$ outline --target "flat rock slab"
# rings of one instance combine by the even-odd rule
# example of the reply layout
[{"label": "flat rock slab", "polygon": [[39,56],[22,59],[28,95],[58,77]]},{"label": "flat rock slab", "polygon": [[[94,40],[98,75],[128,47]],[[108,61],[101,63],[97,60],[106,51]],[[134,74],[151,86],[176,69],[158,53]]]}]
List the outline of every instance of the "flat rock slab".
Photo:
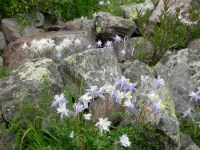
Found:
[{"label": "flat rock slab", "polygon": [[117,58],[116,58],[113,50],[111,49],[104,48],[102,49],[90,49],[86,51],[81,53],[75,54],[64,59],[61,63],[59,67],[62,74],[63,79],[66,84],[68,83],[70,79],[72,79],[76,78],[77,82],[79,81],[79,84],[82,80],[83,81],[86,87],[93,86],[102,86],[106,83],[110,82],[114,82],[116,78],[121,76],[121,74],[120,70],[118,66]]},{"label": "flat rock slab", "polygon": [[[49,55],[49,53],[45,54],[38,51],[33,51],[25,49],[25,50],[22,48],[25,42],[27,45],[31,45],[32,40],[50,39],[55,41],[55,45],[59,45],[64,39],[68,39],[69,43],[67,43],[71,46],[69,46],[63,50],[63,58],[67,57],[75,53],[82,52],[87,49],[88,44],[92,44],[95,42],[94,37],[93,37],[89,34],[86,32],[78,30],[74,30],[72,31],[59,31],[43,33],[40,33],[34,36],[30,37],[22,37],[19,39],[15,41],[10,43],[5,49],[5,64],[10,68],[16,68],[20,65],[27,61],[29,59],[37,58],[40,57],[44,57],[53,58],[57,51],[53,49]],[[79,39],[81,43],[78,46],[74,45],[75,39]]]}]

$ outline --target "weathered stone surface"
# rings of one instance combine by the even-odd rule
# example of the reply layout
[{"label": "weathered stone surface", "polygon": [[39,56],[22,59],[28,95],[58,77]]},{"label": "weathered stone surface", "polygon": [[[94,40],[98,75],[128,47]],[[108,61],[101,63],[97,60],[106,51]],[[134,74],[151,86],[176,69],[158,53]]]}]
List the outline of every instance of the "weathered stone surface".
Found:
[{"label": "weathered stone surface", "polygon": [[181,137],[180,135],[181,139],[181,150],[200,150],[200,148],[194,143],[190,137],[191,136],[189,136],[185,134],[181,133]]},{"label": "weathered stone surface", "polygon": [[[176,116],[175,107],[175,105],[173,99],[170,94],[169,89],[164,85],[161,86],[163,87],[157,88],[154,85],[154,83],[155,79],[148,76],[145,80],[145,83],[142,85],[137,87],[137,89],[132,99],[133,102],[136,101],[136,106],[137,110],[135,111],[127,110],[122,124],[132,124],[136,122],[140,122],[144,123],[145,122],[150,124],[154,126],[164,132],[170,139],[171,143],[174,143],[170,146],[174,149],[179,149],[180,145],[180,137],[179,122]],[[152,101],[156,101],[160,103],[158,109],[159,107],[159,112],[157,113],[155,112],[155,108],[154,108],[150,105],[149,104],[149,97],[144,95],[153,94],[154,100]]]},{"label": "weathered stone surface", "polygon": [[38,27],[40,27],[44,25],[44,20],[45,18],[43,13],[37,13],[35,17],[32,22],[33,26]]},{"label": "weathered stone surface", "polygon": [[200,39],[196,39],[192,41],[188,44],[188,48],[192,49],[196,49],[200,50]]},{"label": "weathered stone surface", "polygon": [[103,40],[107,40],[112,38],[116,35],[118,35],[122,37],[126,36],[130,37],[136,28],[136,26],[134,22],[126,19],[124,19],[120,17],[112,16],[111,14],[103,12],[99,12],[96,16],[94,20],[95,30],[98,37]]},{"label": "weathered stone surface", "polygon": [[138,11],[140,11],[140,15],[142,15],[142,16],[148,11],[152,11],[154,8],[154,3],[149,0],[147,0],[143,3],[137,3],[139,4],[135,3],[129,4],[121,6],[122,9],[124,13],[124,16],[129,19],[137,19]]},{"label": "weathered stone surface", "polygon": [[97,98],[93,101],[92,102],[89,109],[91,110],[93,117],[92,115],[92,120],[93,122],[97,122],[99,118],[109,118],[109,119],[112,123],[113,124],[118,124],[122,119],[121,115],[125,110],[122,106],[117,104],[114,100],[107,95],[108,96],[103,97],[99,97]]},{"label": "weathered stone surface", "polygon": [[2,32],[0,30],[0,51],[4,50],[4,49],[6,46],[6,41],[4,36]]},{"label": "weathered stone surface", "polygon": [[99,87],[104,85],[106,83],[111,82],[112,84],[117,77],[121,76],[120,74],[120,70],[118,66],[117,59],[112,49],[108,49],[105,48],[101,49],[91,49],[81,53],[75,54],[66,58],[61,62],[60,67],[60,71],[62,74],[63,81],[67,84],[71,78],[72,80],[76,77],[76,83],[82,84],[81,83],[83,80],[86,87],[92,86],[96,86],[95,85]]},{"label": "weathered stone surface", "polygon": [[0,67],[4,66],[3,65],[3,60],[1,56],[0,57]]},{"label": "weathered stone surface", "polygon": [[141,75],[146,76],[154,77],[154,73],[153,69],[150,68],[150,67],[143,63],[138,61],[138,60],[133,61],[135,62],[125,62],[122,67],[122,69],[123,73],[122,71],[123,76],[124,76],[129,79],[130,79],[131,82],[140,82],[141,78]]},{"label": "weathered stone surface", "polygon": [[18,25],[16,20],[12,18],[6,18],[1,21],[2,27],[2,31],[7,41],[10,42],[14,41],[22,36],[30,36],[34,35],[39,32],[42,31],[32,26],[28,26],[24,28],[21,32],[19,25]]},{"label": "weathered stone surface", "polygon": [[[64,58],[71,55],[75,53],[82,52],[87,49],[88,44],[92,44],[95,42],[94,37],[91,36],[86,32],[78,30],[75,30],[71,31],[60,31],[54,32],[40,33],[34,36],[30,37],[22,37],[19,39],[15,41],[10,43],[5,49],[5,63],[8,67],[12,68],[16,68],[18,66],[22,64],[28,59],[30,59],[38,57],[42,57],[55,58],[56,52],[57,54],[57,50],[56,48],[48,51],[47,53],[38,51],[25,49],[25,50],[22,48],[25,42],[27,45],[31,45],[32,40],[50,39],[55,41],[55,47],[59,45],[64,39],[68,39],[67,42],[68,42],[66,46],[62,51],[62,58]],[[80,44],[75,44],[76,39],[80,40]]]},{"label": "weathered stone surface", "polygon": [[54,22],[48,21],[46,24],[45,22],[44,29],[47,31],[52,31],[67,30],[81,30],[81,19],[77,18],[78,19],[75,19],[71,21],[64,22],[62,21]]},{"label": "weathered stone surface", "polygon": [[18,110],[18,104],[22,102],[23,101],[30,100],[32,101],[36,99],[42,88],[41,83],[42,85],[43,76],[46,76],[49,80],[54,92],[57,94],[57,92],[60,92],[63,88],[63,83],[60,74],[57,69],[57,65],[50,59],[42,58],[41,59],[37,59],[30,61],[29,61],[22,65],[16,70],[12,71],[10,75],[0,80],[0,113],[1,115],[0,122],[9,122],[13,117]]},{"label": "weathered stone surface", "polygon": [[[124,42],[119,44],[115,44],[114,49],[118,57],[118,61],[121,62],[125,61],[126,60],[131,60],[138,59],[136,58],[140,55],[144,55],[149,52],[150,52],[153,47],[151,43],[151,42],[146,39],[142,37],[132,37],[134,38],[129,38],[125,39],[125,41]],[[125,50],[126,53],[123,56],[122,51],[123,50]]]},{"label": "weathered stone surface", "polygon": [[181,113],[185,111],[190,107],[192,107],[190,103],[189,98],[188,96],[191,91],[196,91],[197,89],[200,85],[200,79],[199,81],[200,75],[200,52],[199,54],[200,49],[184,49],[179,51],[175,54],[169,54],[164,57],[155,67],[156,72],[163,78],[165,79],[168,86],[173,97],[176,105],[176,111]]}]

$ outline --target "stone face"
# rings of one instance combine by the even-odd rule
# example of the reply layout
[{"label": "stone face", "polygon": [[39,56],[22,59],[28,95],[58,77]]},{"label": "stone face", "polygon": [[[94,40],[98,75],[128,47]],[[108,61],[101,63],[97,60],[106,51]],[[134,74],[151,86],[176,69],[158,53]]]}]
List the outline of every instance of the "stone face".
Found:
[{"label": "stone face", "polygon": [[200,75],[200,56],[199,49],[193,50],[195,49],[184,49],[179,51],[175,54],[169,54],[164,57],[155,67],[156,72],[163,78],[165,79],[167,83],[176,105],[176,111],[181,113],[185,111],[189,108],[192,107],[189,100],[189,96],[188,96],[190,92],[195,91],[195,93],[197,89],[200,85],[200,79],[199,81]]},{"label": "stone face", "polygon": [[42,88],[42,82],[44,75],[48,78],[53,89],[53,92],[57,94],[59,92],[63,89],[63,83],[59,73],[57,69],[57,65],[50,59],[43,58],[41,59],[37,59],[30,61],[26,62],[25,64],[20,66],[17,70],[13,70],[10,74],[10,75],[0,80],[0,112],[2,117],[0,119],[1,122],[9,122],[13,117],[18,110],[18,105],[23,101],[30,100],[32,101],[36,99]]},{"label": "stone face", "polygon": [[111,39],[117,35],[124,37],[124,36],[128,36],[128,37],[132,35],[132,34],[136,28],[136,26],[134,22],[126,19],[124,19],[120,17],[112,16],[111,14],[103,12],[99,12],[96,16],[94,20],[95,30],[97,35],[100,39],[105,40]]},{"label": "stone face", "polygon": [[138,12],[136,11],[140,11],[140,15],[142,15],[142,16],[148,11],[152,11],[154,8],[154,3],[148,0],[147,0],[143,3],[137,3],[139,4],[134,3],[126,5],[121,6],[122,9],[124,13],[124,16],[129,19],[137,19]]},{"label": "stone face", "polygon": [[0,57],[0,67],[4,66],[3,65],[3,60],[1,56]]},{"label": "stone face", "polygon": [[[191,6],[192,0],[169,0],[167,4],[168,9],[167,10],[169,13],[174,15],[176,14],[176,10],[180,9],[181,12],[180,13],[179,17],[183,23],[190,24],[197,23],[190,21],[190,19],[188,17],[188,11],[192,5]],[[159,21],[159,17],[162,13],[162,12],[164,9],[164,0],[159,0],[157,3],[156,7],[155,8],[152,13],[151,18],[150,16],[150,21],[155,22]]]},{"label": "stone face", "polygon": [[[54,32],[40,33],[34,36],[30,37],[22,37],[19,39],[15,41],[10,43],[5,49],[5,63],[8,67],[12,68],[16,68],[18,66],[22,64],[28,59],[36,58],[41,57],[55,58],[55,56],[58,51],[56,50],[56,46],[60,45],[60,43],[62,43],[64,39],[67,39],[68,43],[67,42],[68,45],[62,51],[62,58],[68,57],[69,56],[75,53],[82,52],[87,49],[88,44],[92,44],[95,42],[93,37],[91,36],[86,32],[77,30],[72,30],[74,31],[60,31]],[[31,46],[31,42],[34,40],[40,40],[42,39],[50,39],[55,41],[55,47],[47,52],[43,51],[42,52],[33,50],[25,49],[24,51],[23,47],[24,43],[26,43]],[[79,44],[75,44],[76,39],[77,40],[81,40]]]},{"label": "stone face", "polygon": [[37,13],[35,18],[34,18],[32,22],[33,26],[38,27],[40,27],[44,25],[44,20],[45,18],[43,13]]},{"label": "stone face", "polygon": [[200,50],[200,39],[196,39],[192,41],[188,44],[188,48],[192,49],[196,49]]},{"label": "stone face", "polygon": [[181,139],[181,150],[200,150],[200,148],[194,143],[190,137],[191,136],[189,136],[185,134],[181,133],[181,137],[180,135]]},{"label": "stone face", "polygon": [[0,51],[4,50],[4,49],[6,46],[6,41],[4,36],[2,32],[0,30]]},{"label": "stone face", "polygon": [[[140,55],[146,55],[144,54],[150,52],[153,47],[151,43],[151,42],[146,39],[142,37],[132,37],[134,38],[129,38],[125,39],[125,41],[124,42],[119,44],[115,44],[114,49],[118,57],[119,62],[122,62],[126,60],[131,60],[129,61],[136,59]],[[123,50],[127,51],[126,52],[123,56],[122,51]]]},{"label": "stone face", "polygon": [[30,36],[34,35],[39,32],[40,32],[40,30],[32,26],[28,26],[24,28],[21,32],[19,25],[18,25],[16,20],[12,18],[6,18],[1,21],[2,27],[2,31],[4,34],[7,41],[10,42],[14,41],[22,36]]},{"label": "stone face", "polygon": [[99,118],[107,118],[105,117],[109,118],[109,120],[113,123],[111,124],[116,124],[120,122],[122,119],[122,117],[120,117],[120,113],[122,114],[124,112],[124,108],[121,106],[117,104],[116,103],[113,99],[108,96],[103,97],[99,97],[97,98],[93,101],[92,102],[89,109],[91,110],[93,117],[92,115],[92,120],[93,122],[97,122]]},{"label": "stone face", "polygon": [[[173,99],[170,94],[169,90],[164,84],[162,87],[158,88],[155,87],[154,84],[155,79],[149,76],[145,79],[145,83],[141,84],[141,86],[137,86],[137,89],[132,99],[133,102],[136,101],[136,105],[137,109],[136,111],[127,110],[122,124],[132,124],[136,122],[136,121],[139,122],[143,123],[145,122],[150,124],[154,126],[162,131],[169,137],[171,142],[173,143],[173,148],[177,150],[180,146],[180,139],[179,122],[176,116],[175,107],[175,105]],[[153,101],[155,101],[159,102],[158,109],[159,107],[159,112],[157,113],[155,112],[155,108],[154,108],[150,105],[149,104],[149,98],[144,94],[153,94]]]},{"label": "stone face", "polygon": [[81,84],[82,80],[83,81],[86,87],[93,86],[98,86],[98,87],[102,86],[106,83],[110,82],[114,82],[117,77],[121,76],[119,66],[118,68],[117,58],[116,58],[112,49],[108,49],[104,48],[105,49],[90,49],[84,52],[72,55],[64,59],[61,63],[59,67],[62,74],[63,79],[66,84],[68,83],[70,79],[72,79],[76,78],[77,83]]},{"label": "stone face", "polygon": [[126,61],[122,67],[123,73],[122,71],[123,76],[124,76],[129,79],[130,79],[131,82],[140,82],[141,76],[141,75],[146,76],[154,77],[152,76],[154,76],[154,72],[153,71],[150,67],[143,63],[138,61],[138,60],[133,61],[135,62],[127,62],[126,64]]}]

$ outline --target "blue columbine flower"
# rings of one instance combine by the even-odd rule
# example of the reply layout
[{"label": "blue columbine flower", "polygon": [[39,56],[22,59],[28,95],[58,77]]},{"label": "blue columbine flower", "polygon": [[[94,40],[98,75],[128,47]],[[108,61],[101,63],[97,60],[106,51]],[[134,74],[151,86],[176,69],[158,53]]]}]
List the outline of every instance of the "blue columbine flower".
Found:
[{"label": "blue columbine flower", "polygon": [[73,107],[74,107],[75,114],[77,115],[84,110],[84,108],[83,104],[82,104],[79,102],[76,103],[75,102]]},{"label": "blue columbine flower", "polygon": [[119,36],[117,35],[113,38],[115,42],[116,43],[120,43],[122,40],[123,39]]},{"label": "blue columbine flower", "polygon": [[190,103],[193,99],[196,103],[197,102],[200,100],[200,91],[195,92],[197,93],[193,92],[190,92],[189,97],[191,97],[190,99]]},{"label": "blue columbine flower", "polygon": [[60,97],[59,95],[55,95],[54,97],[54,101],[52,103],[52,107],[59,106],[57,105],[67,104],[68,102],[66,98],[65,99],[64,94],[60,94]]}]

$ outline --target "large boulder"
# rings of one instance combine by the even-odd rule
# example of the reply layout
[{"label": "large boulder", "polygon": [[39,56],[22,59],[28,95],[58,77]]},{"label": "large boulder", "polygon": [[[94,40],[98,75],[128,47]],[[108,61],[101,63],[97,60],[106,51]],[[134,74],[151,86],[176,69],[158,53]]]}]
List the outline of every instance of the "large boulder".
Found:
[{"label": "large boulder", "polygon": [[136,26],[134,22],[126,19],[124,19],[120,17],[113,16],[109,13],[101,12],[99,12],[94,19],[95,30],[97,35],[100,39],[105,40],[112,39],[115,35],[119,35],[119,36],[123,37],[127,36],[130,37],[136,28]]},{"label": "large boulder", "polygon": [[106,83],[109,82],[113,82],[117,77],[121,76],[120,69],[119,70],[117,59],[112,49],[103,48],[101,49],[90,49],[84,52],[72,55],[64,59],[61,63],[59,67],[62,74],[62,77],[65,83],[68,84],[70,79],[75,79],[76,77],[76,83],[82,84],[81,83],[83,81],[86,87],[94,86],[98,86],[98,87],[102,86]]},{"label": "large boulder", "polygon": [[4,49],[6,46],[6,41],[4,36],[2,32],[0,30],[0,51],[4,50]]},{"label": "large boulder", "polygon": [[172,53],[166,54],[166,55],[155,67],[156,72],[163,78],[165,79],[168,86],[175,102],[176,106],[176,111],[180,113],[182,113],[192,107],[193,107],[193,103],[190,103],[189,93],[193,91],[196,92],[197,88],[200,87],[200,79],[199,81],[200,75],[200,49],[183,49],[174,54]]},{"label": "large boulder", "polygon": [[135,110],[129,109],[126,110],[126,113],[122,122],[122,125],[132,124],[136,122],[147,123],[152,125],[161,130],[168,138],[169,136],[169,140],[166,145],[167,149],[171,149],[176,150],[180,148],[180,137],[179,122],[176,116],[175,105],[172,97],[168,88],[164,83],[164,81],[158,86],[156,86],[156,79],[149,76],[145,76],[145,77],[141,82],[141,86],[137,86],[137,89],[133,96],[131,100],[133,102],[136,109]]},{"label": "large boulder", "polygon": [[28,26],[23,29],[21,29],[16,20],[12,18],[6,18],[1,21],[2,31],[4,34],[7,41],[10,42],[14,41],[22,36],[30,36],[34,35],[39,32],[42,31],[38,29],[33,26]]},{"label": "large boulder", "polygon": [[139,10],[141,16],[142,14],[142,16],[148,11],[152,11],[154,8],[154,3],[149,0],[147,0],[143,3],[137,3],[139,4],[135,3],[129,4],[121,6],[122,9],[125,17],[129,19],[137,19],[138,13]]},{"label": "large boulder", "polygon": [[62,91],[63,87],[63,83],[59,72],[57,69],[57,65],[50,59],[44,58],[40,58],[42,59],[37,59],[30,61],[29,61],[22,65],[17,69],[12,71],[9,76],[6,77],[1,80],[0,81],[0,113],[1,115],[0,122],[8,122],[12,120],[15,115],[16,112],[18,112],[18,105],[23,102],[26,101],[32,101],[36,100],[42,88],[42,82],[45,76],[48,79],[53,90],[53,92],[57,93]]},{"label": "large boulder", "polygon": [[[43,33],[40,33],[34,36],[30,37],[22,37],[19,39],[15,41],[10,43],[5,49],[5,64],[10,68],[15,68],[20,65],[24,63],[27,59],[31,59],[41,57],[55,58],[57,54],[57,53],[61,53],[60,59],[64,58],[71,55],[75,53],[82,52],[87,49],[88,45],[91,44],[91,45],[95,42],[94,37],[93,37],[89,34],[86,32],[78,30],[68,31],[62,30],[64,31],[59,31]],[[52,46],[48,49],[40,49],[38,48],[42,45],[45,47],[49,47],[47,45]],[[51,41],[51,43],[47,44],[43,44],[45,42],[49,43],[46,41]],[[36,43],[41,43],[39,44],[34,44],[33,41]],[[25,45],[29,46],[24,48],[24,44]],[[32,48],[27,48],[29,47],[34,47]]]},{"label": "large boulder", "polygon": [[121,66],[122,70],[122,75],[129,79],[130,79],[131,82],[136,82],[140,83],[141,78],[142,74],[143,76],[147,76],[154,77],[154,73],[153,69],[148,66],[145,64],[137,60],[136,60],[132,62],[126,62]]}]

